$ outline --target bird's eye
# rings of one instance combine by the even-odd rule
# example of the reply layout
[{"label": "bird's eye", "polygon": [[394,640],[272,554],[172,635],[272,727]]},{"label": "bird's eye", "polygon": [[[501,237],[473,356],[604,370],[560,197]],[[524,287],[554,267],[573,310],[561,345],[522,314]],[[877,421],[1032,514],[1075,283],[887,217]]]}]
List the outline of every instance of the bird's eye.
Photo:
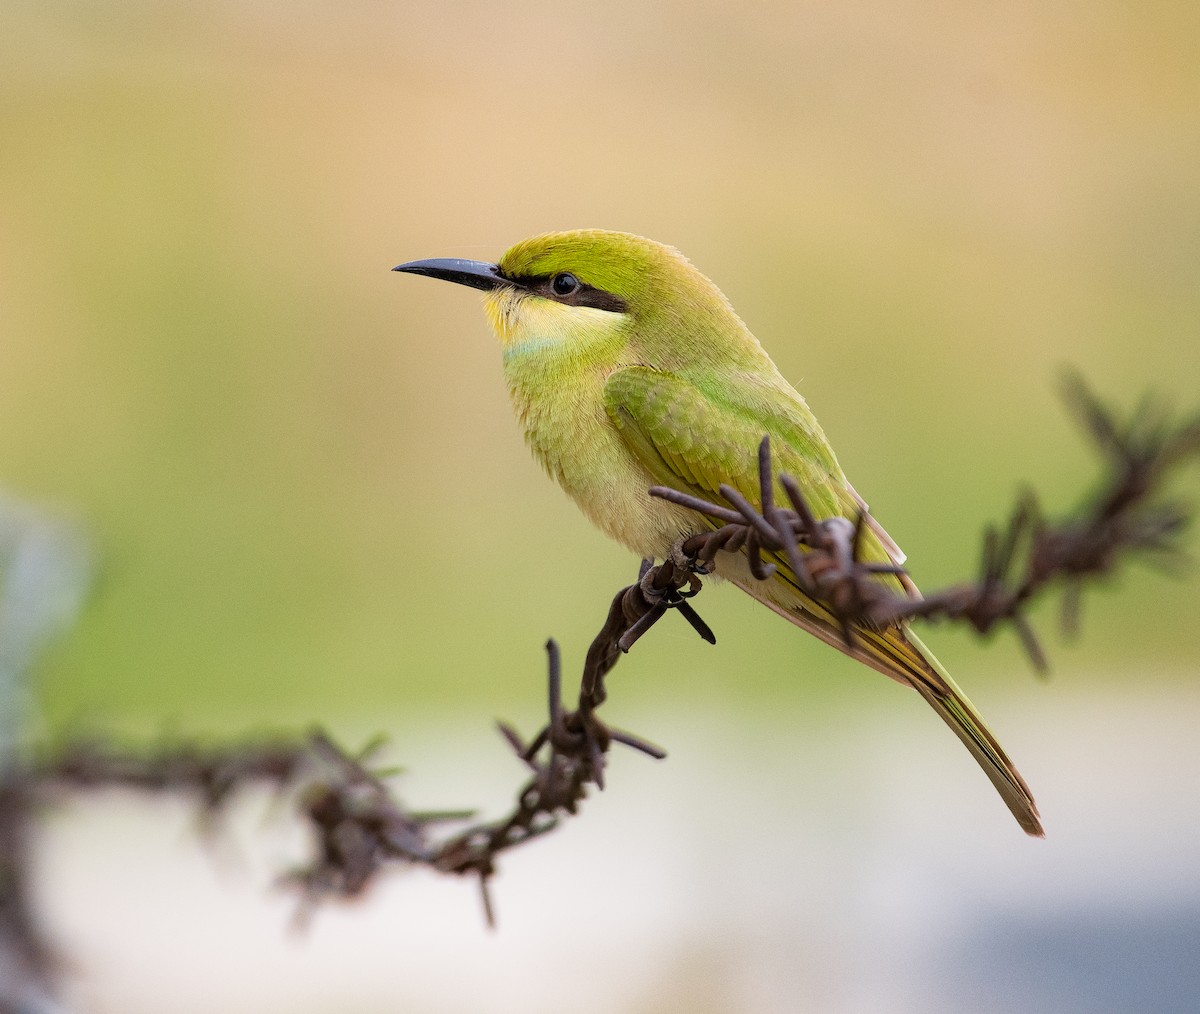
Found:
[{"label": "bird's eye", "polygon": [[568,272],[562,272],[555,275],[551,282],[551,287],[554,294],[558,296],[568,296],[576,292],[580,287],[580,282],[574,275]]}]

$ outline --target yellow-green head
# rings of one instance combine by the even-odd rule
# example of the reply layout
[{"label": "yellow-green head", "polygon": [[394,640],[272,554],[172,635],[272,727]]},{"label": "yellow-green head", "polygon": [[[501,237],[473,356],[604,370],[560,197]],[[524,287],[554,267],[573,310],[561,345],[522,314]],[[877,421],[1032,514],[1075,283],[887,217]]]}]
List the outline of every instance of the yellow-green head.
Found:
[{"label": "yellow-green head", "polygon": [[488,291],[485,309],[505,349],[537,348],[542,351],[559,342],[578,354],[608,357],[623,351],[622,360],[650,362],[670,370],[685,366],[762,366],[766,355],[717,287],[673,247],[627,233],[602,230],[579,230],[544,234],[521,242],[507,250],[497,263],[444,259],[418,261],[400,265],[394,270],[433,276]]}]

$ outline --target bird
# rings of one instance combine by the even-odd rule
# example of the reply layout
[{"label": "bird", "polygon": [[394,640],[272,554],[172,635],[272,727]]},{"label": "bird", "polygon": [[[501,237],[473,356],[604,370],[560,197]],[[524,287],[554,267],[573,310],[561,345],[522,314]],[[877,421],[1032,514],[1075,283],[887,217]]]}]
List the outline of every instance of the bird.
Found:
[{"label": "bird", "polygon": [[[392,270],[453,282],[483,291],[484,309],[501,346],[504,374],[518,421],[535,458],[600,530],[646,560],[663,559],[707,523],[691,510],[648,494],[649,487],[666,486],[713,501],[724,483],[759,505],[758,446],[767,435],[778,471],[794,478],[817,518],[856,518],[867,506],[846,478],[828,439],[803,397],[784,377],[718,287],[675,248],[628,232],[588,229],[545,233],[515,244],[494,263],[454,258],[415,259]],[[718,553],[714,571],[784,618],[860,662],[917,691],[965,744],[1025,832],[1040,838],[1044,833],[1033,795],[993,734],[945,669],[902,620],[881,629],[858,622],[846,638],[840,621],[819,601],[807,595],[782,552],[769,556],[776,569],[766,581],[754,578],[745,553]],[[869,511],[861,545],[861,559],[899,565],[905,556]],[[918,595],[908,578],[882,574],[876,578]]]}]

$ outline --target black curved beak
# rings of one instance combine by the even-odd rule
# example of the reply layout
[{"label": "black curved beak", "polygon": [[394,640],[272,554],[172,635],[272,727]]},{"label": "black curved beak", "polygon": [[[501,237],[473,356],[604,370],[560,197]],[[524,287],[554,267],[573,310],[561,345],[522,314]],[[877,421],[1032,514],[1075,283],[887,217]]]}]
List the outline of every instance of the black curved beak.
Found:
[{"label": "black curved beak", "polygon": [[515,284],[500,274],[498,265],[485,262],[452,258],[437,258],[408,262],[397,266],[391,270],[422,275],[449,281],[486,291],[490,291],[502,286]]}]

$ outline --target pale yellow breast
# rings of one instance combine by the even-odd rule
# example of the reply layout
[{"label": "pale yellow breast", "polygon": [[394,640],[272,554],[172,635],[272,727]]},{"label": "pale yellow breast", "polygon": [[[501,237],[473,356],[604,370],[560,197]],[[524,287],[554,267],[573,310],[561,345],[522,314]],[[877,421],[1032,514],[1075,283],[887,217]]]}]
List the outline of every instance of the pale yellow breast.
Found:
[{"label": "pale yellow breast", "polygon": [[544,300],[508,299],[489,300],[489,314],[505,349],[505,372],[516,415],[534,455],[597,527],[642,557],[663,557],[678,538],[697,530],[696,519],[688,512],[646,494],[656,479],[632,456],[604,407],[604,385],[613,371],[627,365],[618,314],[586,307],[570,307]]},{"label": "pale yellow breast", "polygon": [[657,481],[630,453],[604,408],[603,389],[608,372],[592,370],[568,383],[560,378],[552,397],[543,397],[535,384],[533,390],[522,377],[509,374],[509,390],[526,439],[536,458],[598,528],[642,557],[663,557],[677,539],[698,529],[694,516],[646,493]]}]

